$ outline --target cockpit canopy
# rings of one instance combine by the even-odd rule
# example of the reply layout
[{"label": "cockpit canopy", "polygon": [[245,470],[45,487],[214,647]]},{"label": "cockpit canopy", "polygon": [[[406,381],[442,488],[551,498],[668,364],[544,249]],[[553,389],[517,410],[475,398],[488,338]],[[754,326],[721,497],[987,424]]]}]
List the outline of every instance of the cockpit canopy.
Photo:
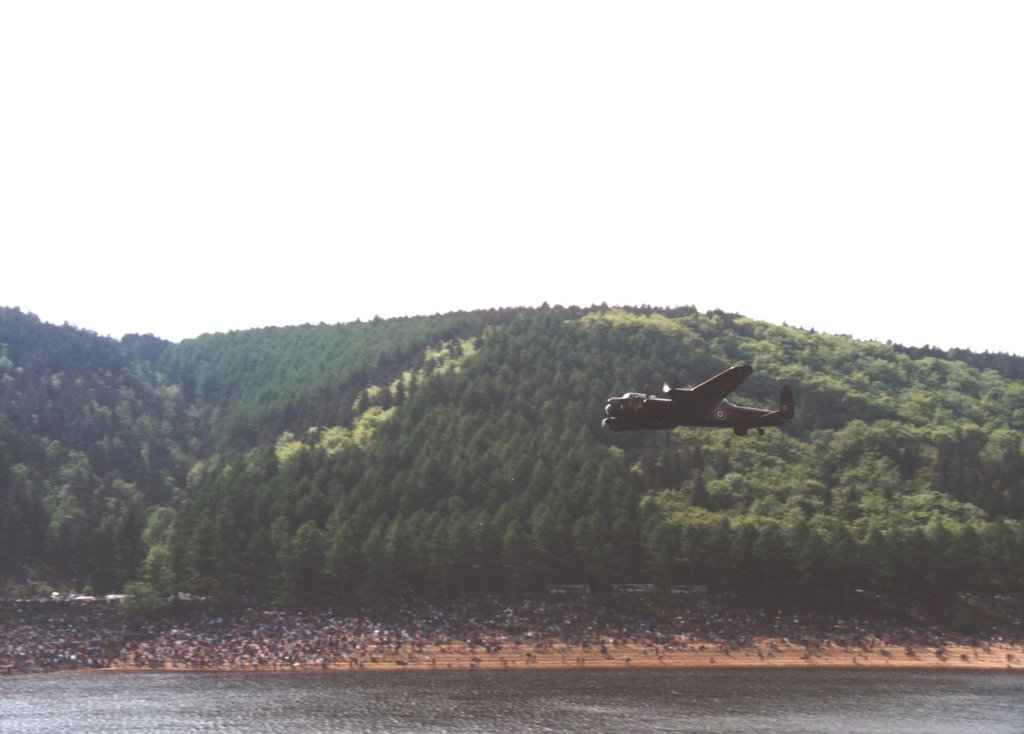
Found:
[{"label": "cockpit canopy", "polygon": [[606,413],[610,416],[614,414],[628,412],[635,412],[639,411],[649,396],[642,393],[633,392],[629,392],[618,398],[610,398],[606,406]]}]

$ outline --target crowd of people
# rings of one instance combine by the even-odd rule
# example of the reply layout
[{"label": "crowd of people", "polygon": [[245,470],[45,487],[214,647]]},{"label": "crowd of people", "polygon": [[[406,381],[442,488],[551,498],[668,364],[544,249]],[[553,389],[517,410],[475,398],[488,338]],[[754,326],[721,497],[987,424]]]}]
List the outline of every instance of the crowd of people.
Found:
[{"label": "crowd of people", "polygon": [[109,666],[126,634],[128,621],[117,603],[89,602],[58,599],[35,599],[31,600],[0,600],[0,674],[15,672],[46,672],[87,668],[100,668]]},{"label": "crowd of people", "polygon": [[688,648],[728,655],[734,651],[776,649],[776,645],[799,646],[809,655],[824,648],[869,650],[900,645],[913,655],[915,650],[941,650],[951,646],[984,647],[996,637],[974,638],[931,627],[856,619],[838,620],[734,609],[711,603],[706,599],[675,601],[644,597],[614,599],[480,596],[445,602],[392,601],[367,609],[210,610],[201,605],[150,618],[127,613],[119,602],[67,600],[0,600],[0,674],[103,668],[156,669],[320,669],[372,667],[377,664],[435,666],[456,656],[470,665],[484,661],[527,665],[556,655],[574,660],[610,658],[625,649],[660,655]]}]

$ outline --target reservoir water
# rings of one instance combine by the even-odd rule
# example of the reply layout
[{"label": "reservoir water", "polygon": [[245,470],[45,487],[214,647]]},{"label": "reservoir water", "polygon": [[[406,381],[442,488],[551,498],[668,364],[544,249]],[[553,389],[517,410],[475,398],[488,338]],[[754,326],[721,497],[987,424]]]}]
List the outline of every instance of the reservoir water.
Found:
[{"label": "reservoir water", "polygon": [[476,671],[325,673],[127,673],[109,672],[0,678],[0,733],[11,734],[142,732],[584,732],[776,732],[797,733],[896,732],[927,734],[975,732],[1017,734],[1024,732],[1024,674],[1006,672],[775,670],[552,671]]}]

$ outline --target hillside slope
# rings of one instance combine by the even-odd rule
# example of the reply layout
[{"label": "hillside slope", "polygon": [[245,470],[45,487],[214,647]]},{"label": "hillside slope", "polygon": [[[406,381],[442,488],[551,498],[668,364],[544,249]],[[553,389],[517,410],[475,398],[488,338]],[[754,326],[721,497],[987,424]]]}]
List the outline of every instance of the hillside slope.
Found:
[{"label": "hillside slope", "polygon": [[[81,394],[65,404],[56,392],[34,412],[4,392],[0,433],[0,519],[28,540],[3,561],[8,575],[41,559],[68,577],[106,591],[133,576],[157,592],[192,591],[261,602],[324,601],[356,595],[538,589],[545,583],[699,583],[765,603],[848,605],[867,593],[940,607],[958,594],[1020,593],[1024,563],[1024,388],[1020,382],[952,359],[758,322],[731,314],[680,309],[544,308],[212,334],[176,345],[103,340],[88,333],[37,324],[77,350],[79,367],[41,368],[54,346],[30,357],[10,330],[29,316],[8,312],[0,344],[7,344],[4,378],[37,385],[101,379],[73,372],[105,359],[117,366],[98,369],[103,383],[116,382],[129,422],[90,427],[97,439],[66,445],[86,454],[98,492],[69,491],[65,472],[49,470],[27,447],[54,441],[30,416],[83,411]],[[600,428],[604,398],[667,380],[688,386],[737,363],[751,363],[756,373],[732,396],[743,405],[772,406],[784,381],[794,386],[798,418],[762,437],[705,429],[611,435]],[[116,574],[105,573],[96,550],[106,547],[97,528],[110,528],[125,548]],[[159,490],[141,468],[142,446],[163,445]],[[107,465],[103,439],[135,442],[124,464]],[[62,532],[68,517],[79,517],[77,534]],[[124,482],[135,487],[135,504],[122,499]],[[81,519],[68,495],[92,512]],[[1004,357],[999,363],[1016,370],[1018,358]]]},{"label": "hillside slope", "polygon": [[[1024,426],[1024,391],[1019,383],[956,361],[909,357],[885,345],[773,326],[726,314],[680,310],[552,309],[518,311],[508,323],[480,324],[359,394],[346,423],[283,434],[276,443],[203,465],[185,502],[162,519],[172,529],[159,535],[148,574],[157,589],[185,586],[215,594],[227,589],[265,599],[312,601],[357,593],[530,589],[552,582],[603,585],[615,582],[702,583],[754,597],[798,602],[811,594],[842,603],[856,588],[930,601],[962,591],[993,591],[1019,587],[1016,563],[1024,557],[1021,431]],[[799,417],[781,430],[745,438],[705,429],[678,429],[671,433],[607,434],[599,426],[605,397],[666,379],[692,385],[732,364],[752,362],[757,372],[735,395],[741,403],[772,405],[782,381],[794,385]]]},{"label": "hillside slope", "polygon": [[0,577],[33,573],[80,585],[90,579],[100,589],[118,588],[136,572],[144,554],[140,535],[150,507],[173,502],[175,488],[181,486],[200,449],[199,432],[176,387],[166,383],[152,367],[120,342],[69,326],[52,326],[16,309],[0,308]]}]

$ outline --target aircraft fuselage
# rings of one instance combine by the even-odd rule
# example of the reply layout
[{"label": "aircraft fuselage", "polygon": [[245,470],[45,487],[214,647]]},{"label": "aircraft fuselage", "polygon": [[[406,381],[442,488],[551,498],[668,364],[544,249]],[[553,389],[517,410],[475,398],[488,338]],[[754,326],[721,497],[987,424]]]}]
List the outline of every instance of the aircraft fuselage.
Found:
[{"label": "aircraft fuselage", "polygon": [[662,398],[635,393],[628,393],[621,397],[609,399],[605,407],[604,425],[612,431],[635,430],[668,430],[679,426],[718,427],[741,429],[755,429],[760,427],[782,425],[782,417],[766,420],[774,411],[739,406],[724,400],[709,409],[703,409],[679,404],[671,399]]}]

